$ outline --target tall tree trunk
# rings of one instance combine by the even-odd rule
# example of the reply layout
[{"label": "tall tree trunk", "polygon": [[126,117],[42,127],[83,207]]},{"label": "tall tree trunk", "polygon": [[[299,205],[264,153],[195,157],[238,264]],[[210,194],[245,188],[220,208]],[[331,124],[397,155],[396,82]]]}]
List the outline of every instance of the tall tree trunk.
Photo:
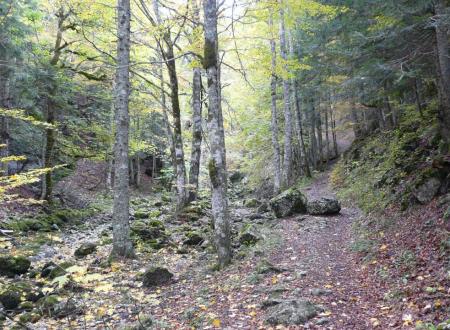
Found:
[{"label": "tall tree trunk", "polygon": [[218,263],[219,267],[224,267],[230,263],[231,259],[231,245],[227,195],[227,184],[226,161],[225,146],[221,130],[223,126],[221,111],[221,105],[218,56],[217,12],[217,5],[216,0],[204,0],[204,15],[205,19],[204,26],[205,41],[204,54],[204,66],[207,73],[208,81],[208,133],[210,142],[211,156],[209,163],[209,173],[211,182],[212,198],[212,212],[214,224],[215,238],[215,243],[218,255]]},{"label": "tall tree trunk", "polygon": [[[277,93],[276,58],[276,44],[275,40],[272,35],[270,40],[271,58],[271,81],[270,85],[271,91],[271,130],[273,153],[274,181],[274,195],[278,194],[280,191],[282,181],[281,166],[281,162],[280,147],[278,139],[278,129],[277,106]],[[273,32],[273,14],[271,11],[269,19],[269,27],[272,34]]]},{"label": "tall tree trunk", "polygon": [[295,121],[297,134],[302,153],[304,169],[304,172],[307,177],[312,177],[310,166],[308,154],[305,143],[304,138],[303,127],[303,123],[301,109],[301,101],[299,96],[298,87],[298,83],[296,79],[294,79],[293,84],[294,93],[295,109],[295,113],[296,119]]},{"label": "tall tree trunk", "polygon": [[445,153],[450,152],[450,49],[448,37],[448,28],[445,16],[447,15],[446,10],[446,0],[437,0],[435,4],[435,13],[438,17],[438,21],[435,29],[436,39],[437,65],[436,63],[439,88],[440,92],[440,104],[438,114],[438,119],[440,128],[440,132],[445,145],[444,150]]},{"label": "tall tree trunk", "polygon": [[130,0],[118,0],[117,5],[117,30],[118,34],[117,55],[117,63],[115,87],[115,121],[116,131],[115,136],[114,161],[114,193],[113,216],[113,246],[111,254],[112,257],[122,257],[129,258],[134,257],[134,249],[130,238],[129,217],[129,112],[129,108],[130,80],[129,76],[130,54]]},{"label": "tall tree trunk", "polygon": [[[283,177],[284,185],[288,187],[291,183],[292,179],[292,118],[290,106],[290,84],[288,78],[283,78],[283,86],[284,108],[285,129],[284,138],[284,154],[283,173]],[[280,6],[279,12],[280,16],[280,55],[284,62],[283,65],[286,74],[287,74],[288,68],[287,63],[288,55],[287,57],[286,37],[285,18],[284,5],[283,0],[279,0]]]},{"label": "tall tree trunk", "polygon": [[314,103],[314,99],[312,98],[308,102],[309,110],[310,132],[309,131],[310,143],[310,153],[312,165],[315,170],[317,168],[318,160],[318,152],[316,134],[316,119]]},{"label": "tall tree trunk", "polygon": [[328,95],[328,103],[324,110],[325,128],[325,133],[326,153],[326,163],[328,164],[329,161],[331,157],[330,148],[329,129],[329,111],[331,107],[331,102],[329,94]]},{"label": "tall tree trunk", "polygon": [[[10,80],[9,76],[10,74],[9,70],[0,70],[0,106],[6,110],[11,107],[10,96]],[[0,146],[0,159],[9,156],[9,146],[10,142],[9,127],[8,118],[5,116],[0,116]],[[9,166],[8,162],[2,162],[1,164],[0,175],[7,176],[9,175]]]},{"label": "tall tree trunk", "polygon": [[[164,49],[161,44],[160,49],[168,70],[170,87],[171,91],[170,96],[172,109],[173,125],[173,141],[175,152],[175,158],[176,166],[175,170],[176,174],[177,202],[177,210],[181,210],[186,204],[187,199],[186,186],[186,172],[184,160],[184,151],[182,137],[181,116],[181,112],[179,100],[179,88],[175,57],[174,52],[174,45],[172,41],[170,31],[166,30],[163,34],[163,37],[166,48]],[[157,17],[158,23],[161,24],[161,18],[159,12],[159,0],[154,0],[154,6]]]},{"label": "tall tree trunk", "polygon": [[417,109],[417,110],[419,113],[421,118],[423,118],[423,108],[421,99],[420,94],[420,86],[419,88],[420,82],[420,78],[415,77],[414,80],[413,87],[414,85],[414,92]]},{"label": "tall tree trunk", "polygon": [[319,162],[319,169],[322,170],[323,164],[323,150],[324,150],[323,146],[322,125],[321,111],[320,102],[320,98],[317,104],[317,111],[315,112],[316,116],[316,128],[317,132],[318,150],[319,156],[318,154]]},{"label": "tall tree trunk", "polygon": [[336,124],[336,121],[334,112],[334,108],[332,99],[331,97],[330,104],[330,118],[332,134],[333,146],[334,152],[334,156],[337,157],[339,156],[338,144],[337,143]]},{"label": "tall tree trunk", "polygon": [[[201,156],[202,134],[202,85],[201,68],[196,66],[193,70],[192,108],[192,141],[189,180],[189,190],[188,203],[197,199],[199,181],[200,164]],[[196,0],[192,0],[195,24],[198,25],[200,18],[199,8]]]}]

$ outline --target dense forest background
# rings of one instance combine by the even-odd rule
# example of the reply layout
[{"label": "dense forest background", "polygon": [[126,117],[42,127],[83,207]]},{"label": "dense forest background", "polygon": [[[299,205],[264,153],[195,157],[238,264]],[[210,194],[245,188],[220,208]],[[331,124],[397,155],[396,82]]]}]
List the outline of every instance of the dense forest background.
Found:
[{"label": "dense forest background", "polygon": [[[339,314],[326,308],[309,314],[328,320],[312,326],[330,325],[336,329],[424,327],[431,330],[449,318],[450,227],[450,3],[445,0],[224,0],[101,0],[2,0],[0,4],[0,216],[1,242],[0,288],[1,316],[7,328],[51,325],[59,327],[113,327],[134,322],[137,328],[232,327],[237,320],[219,308],[210,316],[205,300],[187,317],[157,312],[164,321],[138,317],[155,312],[144,309],[160,305],[177,310],[155,291],[138,298],[145,307],[135,305],[136,311],[120,314],[118,284],[125,285],[128,269],[146,288],[171,283],[174,271],[178,286],[189,267],[207,270],[192,277],[181,290],[191,290],[209,276],[239,278],[239,265],[257,265],[265,251],[278,250],[272,223],[296,214],[321,216],[340,213],[344,218],[332,233],[318,235],[320,241],[330,235],[343,235],[334,250],[351,245],[351,254],[363,272],[375,274],[366,295],[368,310],[377,304],[370,299],[377,291],[383,304],[380,311],[354,312],[362,316],[339,323]],[[81,293],[89,287],[98,294],[111,295],[113,303],[91,307],[82,322],[80,301],[89,306],[89,299]],[[291,324],[284,320],[266,319],[252,307],[243,314],[251,317],[235,328],[250,328],[263,324]],[[277,258],[265,264],[271,285],[277,285],[285,269],[273,266]],[[352,262],[340,256],[337,274],[356,273]],[[46,288],[27,308],[29,285]],[[284,226],[277,227],[299,255],[303,249],[286,238],[293,232]]]}]

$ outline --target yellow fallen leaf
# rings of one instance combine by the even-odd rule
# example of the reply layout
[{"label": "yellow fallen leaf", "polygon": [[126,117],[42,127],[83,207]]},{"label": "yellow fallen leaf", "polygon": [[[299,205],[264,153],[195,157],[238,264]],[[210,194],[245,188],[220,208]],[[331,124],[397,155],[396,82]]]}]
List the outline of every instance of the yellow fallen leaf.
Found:
[{"label": "yellow fallen leaf", "polygon": [[384,251],[387,250],[387,246],[388,245],[385,244],[381,245],[379,249],[380,251]]},{"label": "yellow fallen leaf", "polygon": [[212,322],[212,325],[217,328],[221,327],[221,323],[220,319],[216,319],[218,318],[214,319]]},{"label": "yellow fallen leaf", "polygon": [[329,289],[333,288],[333,285],[329,284],[328,284],[324,286],[325,288]]},{"label": "yellow fallen leaf", "polygon": [[373,327],[378,327],[380,324],[379,320],[376,318],[371,318],[370,320],[372,324]]},{"label": "yellow fallen leaf", "polygon": [[207,306],[205,305],[199,305],[199,308],[204,311],[208,310],[207,309]]},{"label": "yellow fallen leaf", "polygon": [[277,284],[278,282],[278,278],[275,276],[273,276],[272,279],[272,284]]},{"label": "yellow fallen leaf", "polygon": [[442,307],[442,303],[440,299],[439,299],[435,301],[434,305],[437,309],[438,308]]},{"label": "yellow fallen leaf", "polygon": [[100,307],[97,309],[97,313],[96,313],[98,317],[101,317],[105,315],[106,313],[106,308],[102,307]]},{"label": "yellow fallen leaf", "polygon": [[256,311],[251,311],[249,314],[250,316],[255,317],[257,315]]}]

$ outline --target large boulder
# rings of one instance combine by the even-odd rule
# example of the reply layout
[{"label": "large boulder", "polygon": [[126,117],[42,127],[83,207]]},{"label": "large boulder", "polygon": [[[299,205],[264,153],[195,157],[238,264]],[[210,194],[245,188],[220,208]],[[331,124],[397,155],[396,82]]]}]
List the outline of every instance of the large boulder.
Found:
[{"label": "large boulder", "polygon": [[300,213],[306,213],[307,209],[307,199],[305,195],[297,188],[293,187],[285,191],[279,195],[270,200],[270,205],[276,217],[280,218]]},{"label": "large boulder", "polygon": [[159,238],[164,236],[165,229],[163,224],[156,220],[149,223],[142,221],[134,221],[131,225],[131,232],[138,237],[143,240],[150,240]]},{"label": "large boulder", "polygon": [[308,214],[315,215],[328,215],[337,214],[339,213],[341,209],[341,205],[339,201],[337,199],[333,198],[322,197],[322,198],[316,200],[310,201],[307,204],[307,210]]},{"label": "large boulder", "polygon": [[43,297],[43,293],[36,287],[26,282],[17,282],[3,287],[0,291],[0,303],[8,310],[12,310],[17,308],[21,303],[25,302],[29,302],[33,303]]},{"label": "large boulder", "polygon": [[266,322],[271,325],[299,325],[305,323],[316,316],[320,310],[317,306],[310,302],[305,300],[272,300],[267,302],[262,306],[267,308],[267,313]]},{"label": "large boulder", "polygon": [[182,243],[185,245],[192,246],[196,246],[201,245],[204,241],[204,239],[199,233],[195,232],[188,232],[186,235],[186,240]]},{"label": "large boulder", "polygon": [[438,178],[434,177],[427,178],[424,182],[417,186],[417,187],[414,192],[414,195],[421,204],[426,204],[432,200],[434,196],[438,194],[440,186],[441,186],[441,182]]},{"label": "large boulder", "polygon": [[26,257],[22,256],[0,256],[0,275],[11,277],[18,275],[25,274],[31,266],[31,262]]},{"label": "large boulder", "polygon": [[159,267],[150,267],[143,275],[143,286],[146,287],[152,287],[162,285],[167,283],[173,278],[173,274],[166,269],[167,268]]}]

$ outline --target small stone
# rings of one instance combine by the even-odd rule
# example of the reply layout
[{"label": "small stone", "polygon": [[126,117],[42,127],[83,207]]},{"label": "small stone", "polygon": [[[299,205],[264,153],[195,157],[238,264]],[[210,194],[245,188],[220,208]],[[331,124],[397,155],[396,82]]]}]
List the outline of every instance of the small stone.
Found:
[{"label": "small stone", "polygon": [[320,288],[314,288],[310,290],[311,295],[315,296],[319,296],[328,295],[332,294],[332,292],[333,291]]},{"label": "small stone", "polygon": [[320,318],[316,320],[315,324],[318,325],[324,325],[330,322],[330,319],[325,317],[321,318]]},{"label": "small stone", "polygon": [[76,250],[74,254],[76,258],[82,258],[95,252],[97,248],[97,244],[92,242],[86,242],[88,243],[84,243],[77,249]]},{"label": "small stone", "polygon": [[146,287],[150,287],[162,285],[168,283],[173,278],[173,274],[166,269],[167,268],[159,267],[150,267],[143,275],[143,286]]}]

